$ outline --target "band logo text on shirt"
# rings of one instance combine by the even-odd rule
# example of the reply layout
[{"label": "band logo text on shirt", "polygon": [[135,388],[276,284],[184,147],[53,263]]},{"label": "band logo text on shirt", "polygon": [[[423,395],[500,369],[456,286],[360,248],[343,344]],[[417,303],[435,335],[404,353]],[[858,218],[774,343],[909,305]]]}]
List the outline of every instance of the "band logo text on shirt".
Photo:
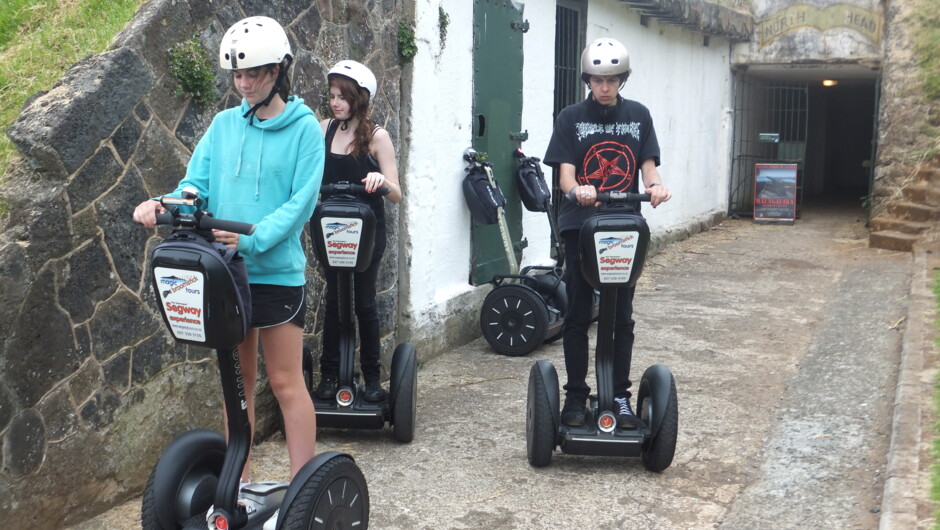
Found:
[{"label": "band logo text on shirt", "polygon": [[575,124],[578,141],[582,141],[589,136],[594,134],[623,135],[628,134],[638,141],[640,140],[640,122],[622,123],[609,123],[605,124],[601,123],[579,122]]}]

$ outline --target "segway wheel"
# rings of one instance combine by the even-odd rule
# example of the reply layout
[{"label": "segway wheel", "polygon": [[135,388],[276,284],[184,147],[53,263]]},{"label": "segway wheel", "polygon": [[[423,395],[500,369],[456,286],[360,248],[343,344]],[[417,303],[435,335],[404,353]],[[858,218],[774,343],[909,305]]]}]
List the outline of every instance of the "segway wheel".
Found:
[{"label": "segway wheel", "polygon": [[[558,277],[555,273],[534,275],[529,277],[534,285],[528,285],[535,289],[548,306],[555,308],[559,313],[559,317],[563,320],[567,312],[568,301],[565,282]],[[550,336],[545,337],[544,343],[550,343],[556,341],[562,336],[563,326],[558,326],[557,330]]]},{"label": "segway wheel", "polygon": [[480,323],[483,335],[492,348],[499,353],[508,356],[523,356],[533,351],[546,339],[548,316],[544,301],[533,289],[517,284],[504,284],[492,290],[485,299],[481,310]]},{"label": "segway wheel", "polygon": [[398,345],[393,355],[392,362],[392,379],[390,383],[391,419],[393,435],[398,442],[409,443],[414,439],[416,419],[417,385],[417,363],[415,347],[409,343],[403,343]]},{"label": "segway wheel", "polygon": [[141,509],[141,522],[143,530],[172,530],[184,528],[187,521],[195,516],[201,516],[204,525],[206,512],[212,504],[216,488],[223,464],[226,446],[223,434],[208,430],[192,430],[181,434],[166,447],[149,477],[143,497]]},{"label": "segway wheel", "polygon": [[669,383],[669,389],[665,403],[659,403],[652,397],[657,395],[656,391],[648,388],[645,380],[641,382],[641,391],[638,397],[638,410],[640,414],[640,419],[647,425],[653,428],[655,407],[663,407],[663,413],[657,429],[644,445],[641,451],[642,460],[646,469],[655,472],[662,472],[671,465],[674,456],[677,443],[678,423],[678,416],[677,393],[674,379],[670,374],[668,379]]},{"label": "segway wheel", "polygon": [[[545,467],[550,463],[556,443],[557,428],[554,422],[554,416],[548,396],[547,389],[550,385],[544,379],[543,373],[536,362],[530,370],[528,388],[526,415],[526,437],[528,462],[534,467]],[[557,383],[552,387],[557,388]]]},{"label": "segway wheel", "polygon": [[285,512],[280,514],[279,529],[286,530],[368,528],[370,506],[368,488],[362,472],[350,457],[343,455],[334,457],[321,466],[307,479]]}]

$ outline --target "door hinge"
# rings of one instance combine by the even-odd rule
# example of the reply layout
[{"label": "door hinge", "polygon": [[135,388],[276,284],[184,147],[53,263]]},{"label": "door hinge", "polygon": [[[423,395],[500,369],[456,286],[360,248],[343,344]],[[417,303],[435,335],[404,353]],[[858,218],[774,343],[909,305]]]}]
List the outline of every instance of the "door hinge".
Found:
[{"label": "door hinge", "polygon": [[530,26],[528,20],[521,22],[515,21],[511,22],[511,28],[518,31],[525,33],[529,30]]},{"label": "door hinge", "polygon": [[510,140],[522,142],[527,140],[529,136],[527,130],[520,132],[516,132],[510,133]]}]

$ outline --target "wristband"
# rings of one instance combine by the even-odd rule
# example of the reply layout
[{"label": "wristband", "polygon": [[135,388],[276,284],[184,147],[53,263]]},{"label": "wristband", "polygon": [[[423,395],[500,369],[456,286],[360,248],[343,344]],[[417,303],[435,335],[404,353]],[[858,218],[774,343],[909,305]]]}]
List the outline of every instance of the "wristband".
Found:
[{"label": "wristband", "polygon": [[648,189],[653,187],[661,185],[658,183],[654,183],[647,186],[645,187]]}]

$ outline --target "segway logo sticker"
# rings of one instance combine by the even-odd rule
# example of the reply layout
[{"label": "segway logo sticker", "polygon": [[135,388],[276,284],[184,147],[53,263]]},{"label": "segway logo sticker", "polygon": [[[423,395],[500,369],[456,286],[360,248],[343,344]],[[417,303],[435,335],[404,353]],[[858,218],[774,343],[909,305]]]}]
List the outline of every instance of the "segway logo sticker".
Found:
[{"label": "segway logo sticker", "polygon": [[636,250],[636,246],[634,242],[640,234],[636,232],[596,232],[594,236],[595,240],[596,257],[600,282],[604,284],[625,284],[629,282],[633,268]]},{"label": "segway logo sticker", "polygon": [[321,223],[327,260],[330,267],[347,268],[354,268],[357,263],[360,245],[361,231],[357,229],[360,225],[360,220],[353,218],[322,217]]},{"label": "segway logo sticker", "polygon": [[164,318],[175,338],[191,341],[202,342],[206,341],[204,314],[204,300],[203,296],[205,281],[204,275],[200,272],[162,267],[155,267],[153,273],[157,284],[160,301],[160,305]]},{"label": "segway logo sticker", "polygon": [[615,247],[620,246],[623,248],[629,248],[626,246],[626,242],[635,239],[635,235],[631,234],[623,238],[605,238],[598,242],[601,245],[603,245],[603,248],[599,248],[599,254],[603,254],[608,250]]},{"label": "segway logo sticker", "polygon": [[349,230],[359,225],[358,224],[358,221],[354,221],[350,223],[330,223],[324,227],[330,231],[325,232],[325,236],[328,240],[335,235],[348,231],[352,234],[358,234],[358,231],[353,231]]}]

